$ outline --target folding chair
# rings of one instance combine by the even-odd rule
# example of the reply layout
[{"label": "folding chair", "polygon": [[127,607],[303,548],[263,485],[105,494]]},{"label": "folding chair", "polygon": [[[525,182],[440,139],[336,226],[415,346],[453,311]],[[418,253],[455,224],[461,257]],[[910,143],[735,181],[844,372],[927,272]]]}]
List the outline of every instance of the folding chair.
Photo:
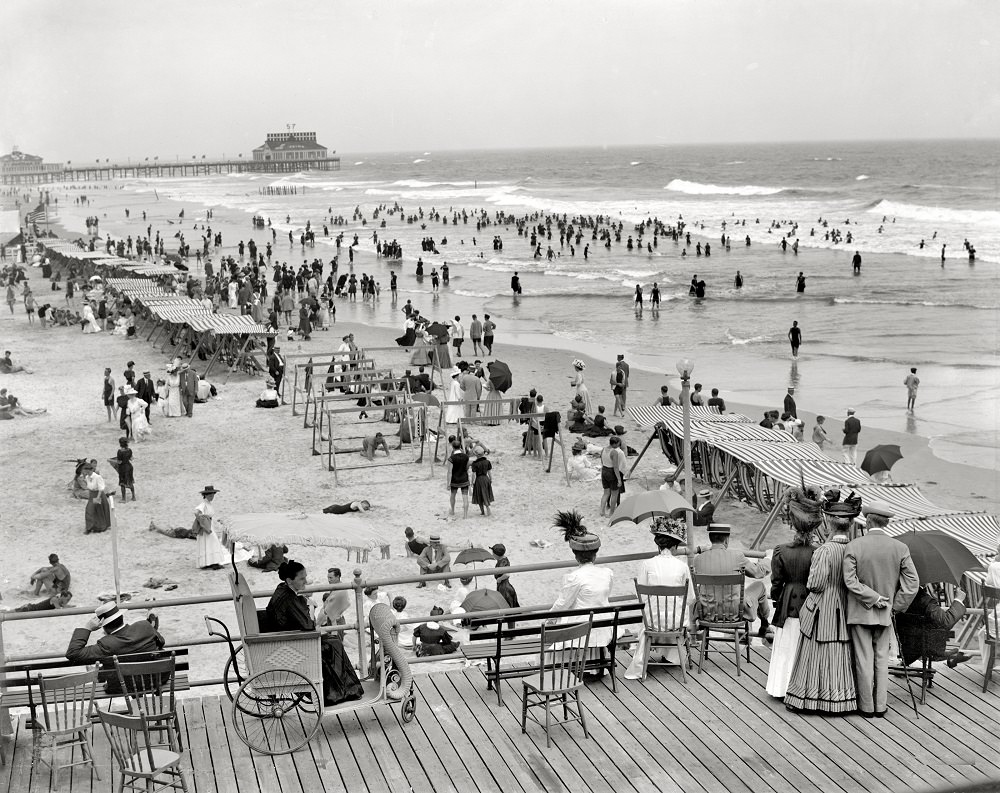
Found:
[{"label": "folding chair", "polygon": [[998,634],[1000,630],[1000,587],[989,587],[984,585],[982,588],[983,598],[985,633],[983,652],[984,662],[984,670],[983,691],[985,693],[991,681],[997,658]]},{"label": "folding chair", "polygon": [[146,718],[150,732],[165,733],[166,740],[159,744],[176,751],[184,749],[175,699],[175,678],[176,658],[173,652],[167,658],[138,662],[121,661],[115,655],[115,663],[121,688],[132,715],[142,714]]},{"label": "folding chair", "polygon": [[661,649],[672,647],[677,649],[680,665],[682,682],[686,683],[685,666],[690,663],[690,654],[688,650],[687,601],[688,588],[686,585],[676,586],[641,585],[634,579],[637,598],[644,603],[643,620],[643,637],[637,652],[642,651],[643,661],[641,680],[645,680],[649,665],[666,665],[665,661],[649,661],[654,648]]},{"label": "folding chair", "polygon": [[[53,787],[59,787],[59,773],[61,769],[90,764],[95,776],[100,779],[93,755],[92,733],[94,725],[91,716],[99,671],[94,669],[87,672],[48,678],[38,675],[37,685],[41,698],[42,719],[41,724],[35,718],[32,744],[33,760],[49,765],[54,774]],[[70,763],[58,764],[58,753],[66,748],[70,750]],[[78,745],[81,750],[82,760],[73,762],[73,751]],[[42,755],[45,749],[51,750],[51,760],[47,763]]]},{"label": "folding chair", "polygon": [[748,664],[750,660],[749,636],[750,620],[744,616],[745,578],[742,573],[723,575],[699,575],[692,573],[696,597],[696,615],[695,628],[700,637],[698,667],[699,675],[709,648],[709,643],[715,641],[733,642],[738,677],[741,673],[740,642],[746,638],[746,654]]},{"label": "folding chair", "polygon": [[[593,619],[592,613],[586,622],[562,627],[542,626],[539,661],[539,674],[536,683],[523,680],[522,733],[526,733],[526,725],[530,709],[544,707],[545,715],[544,723],[532,710],[530,714],[531,719],[546,729],[546,748],[550,747],[550,725],[580,721],[585,737],[589,738],[584,715],[579,696],[584,681],[583,676]],[[551,710],[552,703],[561,703],[563,712],[562,719],[552,717]]]}]

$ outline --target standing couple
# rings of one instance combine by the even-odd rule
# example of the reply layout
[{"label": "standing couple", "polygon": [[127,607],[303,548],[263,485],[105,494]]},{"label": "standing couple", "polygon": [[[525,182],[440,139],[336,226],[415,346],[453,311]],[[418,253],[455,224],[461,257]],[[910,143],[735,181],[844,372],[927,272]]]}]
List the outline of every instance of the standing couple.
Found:
[{"label": "standing couple", "polygon": [[182,416],[193,417],[193,406],[198,393],[200,379],[195,369],[187,363],[180,364],[180,360],[175,358],[171,365],[167,367],[167,391],[162,400],[162,409],[165,417],[177,417]]},{"label": "standing couple", "polygon": [[841,502],[838,494],[824,503],[823,512],[831,532],[828,541],[813,552],[804,589],[809,590],[798,613],[800,636],[784,701],[789,710],[847,715],[856,711],[866,718],[884,717],[887,710],[887,686],[894,612],[905,611],[918,592],[919,579],[908,548],[883,531],[894,513],[885,503],[873,502],[864,508],[868,533],[850,542],[848,535],[853,521],[860,511],[860,502],[848,499]]}]

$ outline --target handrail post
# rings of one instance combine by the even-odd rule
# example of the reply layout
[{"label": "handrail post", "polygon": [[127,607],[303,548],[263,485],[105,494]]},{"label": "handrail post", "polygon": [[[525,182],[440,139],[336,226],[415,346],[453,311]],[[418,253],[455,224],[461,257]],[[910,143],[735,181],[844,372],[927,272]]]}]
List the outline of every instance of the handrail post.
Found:
[{"label": "handrail post", "polygon": [[[13,729],[10,717],[10,708],[4,705],[0,705],[0,740],[13,734]],[[6,659],[3,635],[3,629],[5,618],[4,612],[0,612],[0,667],[6,667]],[[0,702],[2,702],[3,695],[7,688],[6,683],[6,676],[5,674],[0,677]]]},{"label": "handrail post", "polygon": [[368,675],[365,662],[366,657],[365,642],[365,638],[367,634],[366,626],[364,624],[362,598],[364,583],[362,576],[362,571],[359,567],[353,571],[354,577],[352,584],[355,596],[356,618],[356,629],[358,633],[358,652],[359,664],[358,668],[362,678]]}]

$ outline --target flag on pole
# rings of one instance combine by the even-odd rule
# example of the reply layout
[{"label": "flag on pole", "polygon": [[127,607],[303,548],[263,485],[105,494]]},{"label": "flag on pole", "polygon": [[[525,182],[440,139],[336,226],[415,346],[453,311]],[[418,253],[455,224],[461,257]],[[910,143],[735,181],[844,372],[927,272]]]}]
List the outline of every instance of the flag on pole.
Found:
[{"label": "flag on pole", "polygon": [[26,220],[29,225],[48,222],[47,221],[45,205],[40,203],[36,209],[26,215]]}]

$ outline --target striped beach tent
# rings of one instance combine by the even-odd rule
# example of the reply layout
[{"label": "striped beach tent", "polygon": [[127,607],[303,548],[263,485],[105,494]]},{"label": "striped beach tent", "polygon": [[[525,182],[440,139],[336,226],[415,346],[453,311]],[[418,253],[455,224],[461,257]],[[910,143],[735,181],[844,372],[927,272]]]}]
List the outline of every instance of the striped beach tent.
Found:
[{"label": "striped beach tent", "polygon": [[917,486],[910,484],[896,484],[884,485],[870,484],[858,488],[858,493],[862,498],[864,504],[873,501],[882,501],[893,508],[897,520],[952,514],[960,512],[945,508],[930,502]]},{"label": "striped beach tent", "polygon": [[251,316],[247,315],[212,314],[193,315],[187,320],[187,324],[196,332],[210,332],[220,335],[246,334],[269,335],[277,335],[274,331],[269,330],[269,326],[263,323],[255,322]]},{"label": "striped beach tent", "polygon": [[1000,541],[1000,522],[996,516],[985,512],[965,512],[899,520],[891,520],[885,531],[892,536],[898,536],[908,531],[936,530],[953,537],[966,546],[975,555],[980,557],[996,553],[998,541]]},{"label": "striped beach tent", "polygon": [[[683,408],[678,406],[649,405],[651,406],[637,406],[627,408],[630,415],[641,427],[651,427],[659,422],[668,423],[672,421],[683,422]],[[691,405],[690,410],[691,420],[722,422],[752,422],[749,417],[734,413],[719,414],[713,407]]]}]

